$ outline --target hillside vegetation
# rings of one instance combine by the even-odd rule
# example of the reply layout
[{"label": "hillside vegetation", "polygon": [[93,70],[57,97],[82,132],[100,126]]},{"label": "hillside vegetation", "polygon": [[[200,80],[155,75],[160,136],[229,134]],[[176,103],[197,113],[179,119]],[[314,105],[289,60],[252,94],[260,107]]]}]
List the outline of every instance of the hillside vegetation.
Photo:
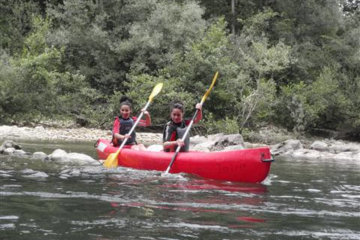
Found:
[{"label": "hillside vegetation", "polygon": [[0,123],[5,124],[23,124],[51,119],[62,120],[73,119],[86,126],[108,128],[118,112],[119,100],[122,95],[127,95],[134,100],[134,114],[138,113],[156,83],[164,81],[164,88],[149,109],[155,125],[164,123],[169,117],[169,103],[174,100],[182,100],[186,105],[187,115],[191,115],[210,83],[215,72],[219,71],[218,82],[204,105],[204,119],[199,126],[208,133],[222,132],[227,133],[245,132],[269,125],[279,126],[300,134],[337,132],[345,138],[360,139],[360,2],[356,0],[305,0],[301,1],[285,0],[259,1],[235,0],[198,1],[186,0],[96,0],[91,1],[71,0],[46,0],[12,1],[0,0]]}]

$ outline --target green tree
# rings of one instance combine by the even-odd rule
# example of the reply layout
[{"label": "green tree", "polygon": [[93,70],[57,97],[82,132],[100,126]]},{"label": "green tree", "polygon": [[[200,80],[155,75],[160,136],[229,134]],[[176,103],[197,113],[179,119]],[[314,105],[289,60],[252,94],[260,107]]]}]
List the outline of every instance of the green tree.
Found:
[{"label": "green tree", "polygon": [[236,40],[233,51],[236,55],[237,62],[240,67],[240,73],[237,78],[241,84],[235,96],[237,109],[236,112],[241,130],[248,126],[255,126],[264,122],[270,122],[274,121],[275,105],[275,101],[277,94],[277,89],[281,84],[287,73],[297,61],[291,55],[292,48],[280,41],[272,45],[265,33],[269,25],[278,14],[267,8],[261,12],[244,21],[244,26],[240,35]]},{"label": "green tree", "polygon": [[85,101],[89,93],[88,88],[84,81],[84,77],[78,74],[72,74],[63,70],[62,65],[62,51],[53,47],[49,47],[46,42],[46,36],[50,23],[49,21],[40,17],[33,17],[33,31],[25,38],[22,55],[18,57],[10,58],[9,62],[5,61],[1,61],[2,69],[0,76],[2,80],[1,93],[1,108],[4,119],[12,119],[16,121],[22,121],[41,120],[42,117],[48,117],[56,115],[69,115],[78,109],[82,109],[90,103]]},{"label": "green tree", "polygon": [[32,14],[37,14],[39,13],[36,2],[30,1],[24,1],[16,0],[12,1],[0,0],[0,48],[6,50],[10,55],[17,54],[22,49],[22,45],[24,40],[24,36],[31,30],[32,24],[31,17],[32,19]]},{"label": "green tree", "polygon": [[172,62],[175,53],[185,51],[184,47],[195,39],[204,30],[205,22],[201,17],[204,11],[194,2],[188,1],[182,4],[178,4],[173,1],[160,1],[154,5],[152,10],[145,21],[137,21],[132,24],[129,33],[129,39],[120,43],[119,48],[122,54],[135,56],[131,64],[131,71],[135,73],[148,73],[152,74],[157,73],[158,69],[161,69],[168,65]]}]

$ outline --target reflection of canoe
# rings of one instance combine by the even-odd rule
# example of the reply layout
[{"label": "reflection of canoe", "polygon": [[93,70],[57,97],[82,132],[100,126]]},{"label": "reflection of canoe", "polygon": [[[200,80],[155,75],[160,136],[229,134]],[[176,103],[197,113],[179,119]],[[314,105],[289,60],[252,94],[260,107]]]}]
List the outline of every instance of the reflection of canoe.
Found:
[{"label": "reflection of canoe", "polygon": [[[261,182],[266,178],[269,172],[272,159],[268,146],[259,148],[247,149],[240,150],[219,152],[193,152],[179,153],[169,173],[178,173],[182,172],[197,175],[205,178],[229,181],[246,182]],[[128,149],[122,149],[118,157],[118,165],[137,169],[150,170],[165,171],[169,164],[174,153],[143,151],[139,151]],[[106,159],[110,153],[116,152],[117,148],[112,146],[109,140],[99,139],[96,148],[99,159]]]},{"label": "reflection of canoe", "polygon": [[186,190],[203,191],[220,191],[237,192],[244,193],[261,194],[266,193],[267,189],[265,185],[257,183],[249,183],[231,182],[227,182],[208,179],[192,179],[192,180],[181,182],[171,183],[162,185],[163,188],[188,191]]}]

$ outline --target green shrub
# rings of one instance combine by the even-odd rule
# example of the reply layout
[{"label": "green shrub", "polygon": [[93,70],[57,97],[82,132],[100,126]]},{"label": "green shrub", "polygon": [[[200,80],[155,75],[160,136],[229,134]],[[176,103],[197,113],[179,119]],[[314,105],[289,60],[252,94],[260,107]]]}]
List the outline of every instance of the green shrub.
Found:
[{"label": "green shrub", "polygon": [[239,128],[237,120],[226,117],[222,120],[215,120],[213,114],[211,113],[210,112],[207,116],[206,120],[204,121],[204,125],[206,128],[208,134],[222,133],[227,134],[232,134],[239,133]]}]

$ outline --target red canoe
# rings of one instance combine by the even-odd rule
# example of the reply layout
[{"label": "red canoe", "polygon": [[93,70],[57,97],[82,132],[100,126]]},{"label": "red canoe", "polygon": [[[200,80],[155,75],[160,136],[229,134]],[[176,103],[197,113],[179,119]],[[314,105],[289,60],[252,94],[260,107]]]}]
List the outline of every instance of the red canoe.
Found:
[{"label": "red canoe", "polygon": [[[262,182],[267,176],[269,172],[272,160],[269,147],[256,148],[230,151],[216,152],[189,152],[179,153],[169,173],[178,173],[182,172],[197,175],[204,178],[229,181],[244,182],[249,182],[253,183]],[[141,151],[134,150],[123,148],[118,156],[118,164],[119,166],[145,170],[150,170],[165,171],[169,164],[174,153],[163,152]],[[96,145],[96,148],[99,159],[106,159],[109,154],[116,152],[117,148],[112,146],[109,140],[99,139]]]}]

